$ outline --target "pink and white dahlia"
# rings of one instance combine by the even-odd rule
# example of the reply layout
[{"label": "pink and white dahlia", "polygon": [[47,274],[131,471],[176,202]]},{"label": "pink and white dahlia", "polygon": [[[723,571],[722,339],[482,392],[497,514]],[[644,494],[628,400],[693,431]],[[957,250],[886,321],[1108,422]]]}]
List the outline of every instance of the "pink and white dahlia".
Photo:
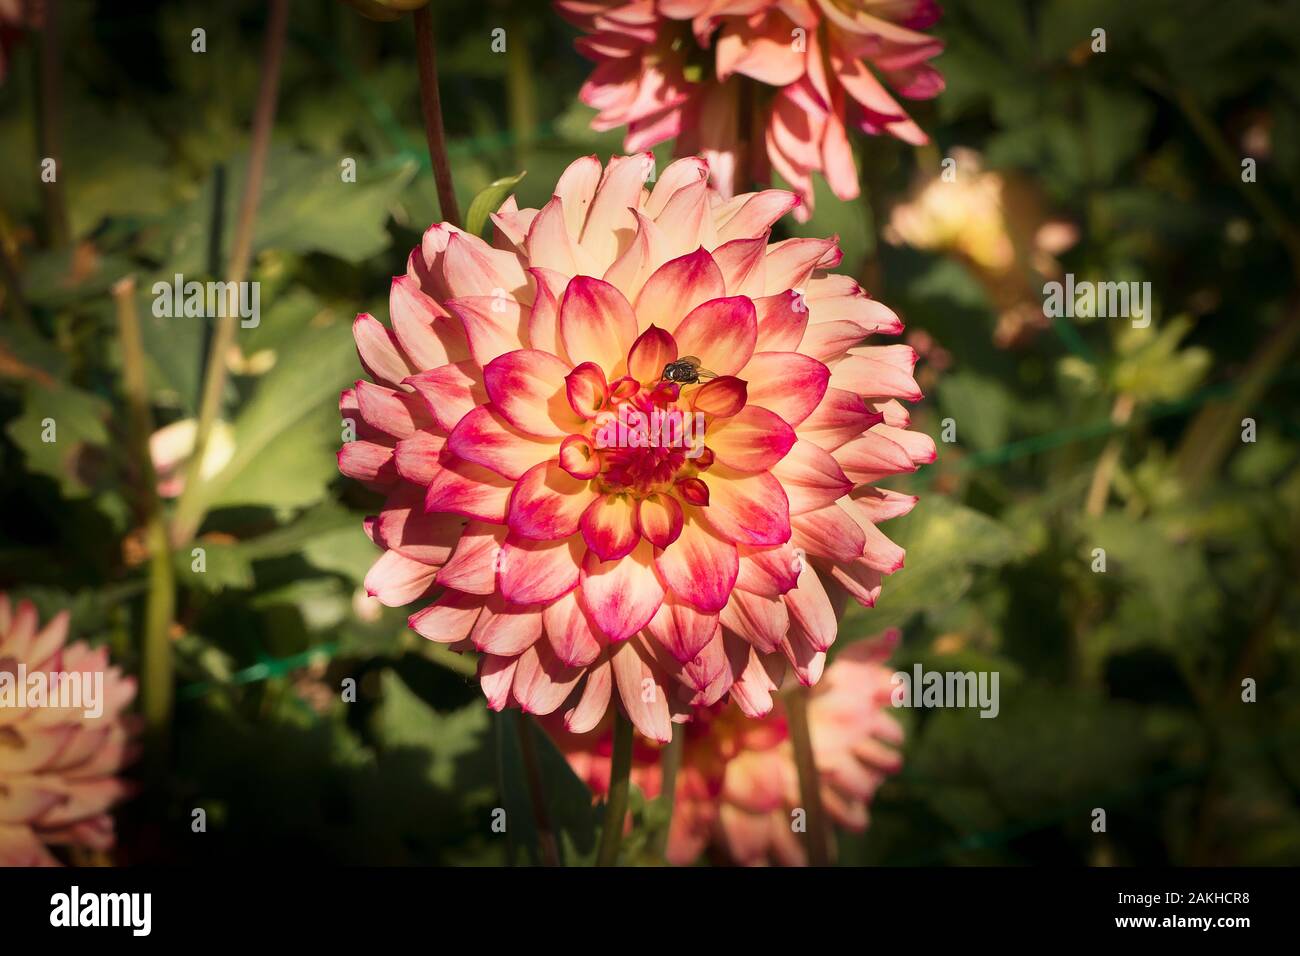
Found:
[{"label": "pink and white dahlia", "polygon": [[[59,865],[49,847],[66,846],[107,851],[115,841],[110,808],[128,793],[128,784],[117,776],[132,754],[132,725],[124,712],[136,694],[136,681],[109,665],[107,647],[93,649],[84,643],[66,644],[69,616],[64,610],[41,628],[34,605],[24,600],[12,606],[8,596],[0,592],[0,866]],[[92,714],[85,706],[55,707],[54,702],[86,704],[89,698],[50,692],[68,680],[83,681],[82,674],[101,689]]]},{"label": "pink and white dahlia", "polygon": [[794,212],[802,222],[811,214],[813,199],[812,171],[821,171],[837,198],[850,200],[859,194],[858,179],[847,130],[891,135],[912,145],[929,141],[887,88],[908,99],[930,99],[943,91],[943,77],[928,61],[942,51],[942,42],[924,33],[940,16],[935,0],[555,0],[559,13],[587,34],[576,42],[579,51],[597,65],[579,94],[583,102],[599,110],[591,125],[600,131],[627,126],[625,149],[636,152],[676,137],[677,155],[700,154],[709,161],[716,186],[729,198],[737,182],[766,182],[774,167],[807,204]]},{"label": "pink and white dahlia", "polygon": [[[715,858],[742,865],[806,865],[807,857],[802,836],[793,829],[793,811],[802,805],[797,768],[781,698],[767,717],[750,719],[734,703],[715,704],[686,726],[666,855],[670,863],[687,866],[707,851]],[[882,782],[902,767],[903,729],[890,713],[892,670],[884,663],[898,641],[896,630],[854,644],[839,653],[811,695],[808,705],[809,730],[819,776],[822,802],[832,822],[850,831],[863,832],[869,823],[868,807]],[[608,794],[611,765],[612,736],[607,725],[585,735],[552,734],[577,775],[602,799]],[[631,777],[648,799],[662,794],[661,747],[636,739]]]},{"label": "pink and white dahlia", "polygon": [[357,432],[339,455],[341,471],[387,496],[366,530],[384,552],[365,580],[367,591],[389,607],[437,597],[409,619],[414,630],[432,640],[481,652],[480,681],[489,704],[544,715],[559,711],[571,731],[595,728],[615,697],[646,737],[669,740],[671,722],[730,693],[747,714],[765,714],[787,663],[805,685],[817,682],[846,597],[870,606],[904,555],[875,525],[911,509],[916,499],[869,484],[934,459],[935,443],[912,430],[900,399],[918,400],[911,347],[860,345],[867,335],[899,333],[901,322],[848,277],[826,273],[841,258],[834,239],[771,240],[770,227],[799,200],[777,189],[724,200],[707,185],[707,166],[696,157],[673,162],[647,191],[650,156],[574,161],[542,210],[518,208],[512,196],[494,216],[494,245],[444,223],[431,226],[390,291],[391,329],[364,313],[355,322],[358,351],[371,378],[342,393],[341,408]]}]

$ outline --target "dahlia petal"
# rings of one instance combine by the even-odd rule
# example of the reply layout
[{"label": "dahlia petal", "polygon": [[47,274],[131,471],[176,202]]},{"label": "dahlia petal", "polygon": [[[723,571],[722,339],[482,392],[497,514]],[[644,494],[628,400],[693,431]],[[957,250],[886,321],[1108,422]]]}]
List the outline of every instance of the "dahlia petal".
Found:
[{"label": "dahlia petal", "polygon": [[728,636],[724,633],[725,645],[735,678],[730,690],[730,697],[747,717],[756,718],[766,716],[771,710],[774,702],[772,694],[777,688],[760,661],[756,652],[750,644],[736,637]]},{"label": "dahlia petal", "polygon": [[588,438],[580,435],[569,435],[560,445],[558,463],[563,470],[576,479],[587,480],[596,477],[600,472],[602,465],[598,451]]},{"label": "dahlia petal", "polygon": [[827,115],[821,143],[821,168],[832,193],[839,199],[847,201],[857,198],[860,193],[859,179],[850,142],[842,118],[844,114],[844,98],[838,92]]},{"label": "dahlia petal", "polygon": [[922,432],[905,430],[885,423],[874,427],[871,432],[884,436],[903,448],[913,463],[918,465],[931,463],[936,460],[937,450],[934,439]]},{"label": "dahlia petal", "polygon": [[379,516],[377,532],[386,547],[416,561],[430,565],[442,565],[450,556],[466,523],[461,516],[442,513],[425,513],[423,509],[424,488],[402,482],[388,498]]},{"label": "dahlia petal", "polygon": [[395,439],[406,438],[418,429],[429,427],[433,422],[424,407],[422,401],[412,394],[395,390],[359,380],[354,386],[356,399],[360,413],[368,425]]},{"label": "dahlia petal", "polygon": [[789,615],[786,603],[778,596],[757,594],[737,588],[720,614],[722,625],[742,637],[760,651],[770,653],[780,649],[781,642],[789,626]]},{"label": "dahlia petal", "polygon": [[482,654],[479,660],[478,679],[489,709],[495,712],[501,712],[509,704],[514,677],[519,660],[518,656],[501,656]]},{"label": "dahlia petal", "polygon": [[535,439],[510,425],[502,415],[485,405],[475,408],[459,422],[447,440],[447,448],[463,460],[479,464],[509,479],[517,479],[534,466],[555,457],[559,449],[559,442],[554,440],[546,441]]},{"label": "dahlia petal", "polygon": [[795,432],[780,416],[755,404],[749,404],[734,416],[718,420],[708,433],[708,447],[713,450],[718,462],[744,472],[770,471],[790,450],[796,442]]},{"label": "dahlia petal", "polygon": [[528,270],[534,281],[535,289],[534,303],[528,317],[528,339],[529,347],[551,353],[563,359],[566,355],[559,340],[558,318],[560,300],[568,283],[568,276],[551,269],[534,266]]},{"label": "dahlia petal", "polygon": [[838,561],[851,561],[862,556],[865,546],[864,532],[847,512],[833,501],[830,505],[792,517],[792,544],[809,554]]},{"label": "dahlia petal", "polygon": [[817,288],[819,280],[810,282],[806,300],[811,322],[816,323],[842,321],[851,322],[859,327],[864,335],[875,334],[899,334],[903,329],[903,325],[897,314],[893,310],[859,290],[850,295],[818,295]]},{"label": "dahlia petal", "polygon": [[401,383],[412,387],[423,400],[426,410],[442,429],[449,432],[475,407],[486,403],[488,399],[478,367],[471,359],[456,363],[450,363],[409,376]]},{"label": "dahlia petal", "polygon": [[681,662],[676,675],[682,684],[697,692],[686,702],[690,708],[711,707],[728,691],[734,680],[725,649],[721,628],[715,627],[712,637],[693,658]]},{"label": "dahlia petal", "polygon": [[650,325],[637,337],[628,353],[627,368],[630,376],[644,386],[660,380],[667,365],[678,358],[678,353],[675,341],[672,336],[658,326]]},{"label": "dahlia petal", "polygon": [[560,336],[568,355],[576,360],[594,362],[611,375],[618,373],[637,335],[637,317],[619,289],[606,282],[584,275],[573,278],[566,290],[560,306]]},{"label": "dahlia petal", "polygon": [[837,248],[836,239],[794,238],[769,246],[766,259],[765,292],[770,295],[791,289],[804,289],[815,269],[824,264]]},{"label": "dahlia petal", "polygon": [[538,640],[519,656],[511,691],[522,712],[542,716],[552,713],[565,701],[583,674],[583,669],[567,665],[557,657],[547,641]]},{"label": "dahlia petal", "polygon": [[478,464],[464,461],[444,451],[437,464],[437,468],[428,485],[425,500],[425,510],[431,512],[448,512],[483,521],[500,524],[505,522],[513,482]]},{"label": "dahlia petal", "polygon": [[767,235],[731,240],[713,250],[712,255],[722,274],[728,295],[742,295],[753,298],[762,296],[764,288],[765,260]]},{"label": "dahlia petal", "polygon": [[818,650],[800,625],[792,620],[792,624],[783,642],[782,649],[790,663],[799,682],[805,686],[813,686],[820,680],[826,663],[826,654],[824,650]]},{"label": "dahlia petal", "polygon": [[595,499],[584,511],[580,521],[582,536],[588,547],[604,561],[613,561],[625,557],[635,549],[640,539],[640,534],[636,520],[636,504],[626,495],[606,494]]},{"label": "dahlia petal", "polygon": [[702,303],[725,295],[725,281],[717,264],[704,248],[700,248],[665,263],[647,279],[636,300],[636,313],[639,329],[643,331],[653,324],[672,334],[685,316]]},{"label": "dahlia petal", "polygon": [[738,547],[739,567],[736,587],[759,594],[774,595],[783,593],[796,586],[804,561],[792,544],[786,543],[775,547],[753,548],[743,545]]},{"label": "dahlia petal", "polygon": [[755,238],[765,235],[775,222],[799,205],[800,199],[796,194],[786,190],[771,189],[736,197],[741,200],[733,214],[717,223],[718,240],[723,243],[742,238]]},{"label": "dahlia petal", "polygon": [[543,438],[562,438],[579,427],[582,420],[574,414],[568,403],[565,378],[570,368],[553,354],[534,349],[524,349],[498,356],[484,368],[484,380],[487,392],[497,410],[515,427],[531,435]]},{"label": "dahlia petal", "polygon": [[883,476],[913,472],[916,467],[906,449],[873,428],[835,450],[832,454],[847,476],[857,483],[869,482]]},{"label": "dahlia petal", "polygon": [[636,508],[636,523],[642,535],[657,548],[666,548],[678,539],[683,529],[684,517],[681,506],[672,495],[664,493],[655,493],[638,500]]},{"label": "dahlia petal", "polygon": [[578,245],[575,238],[566,225],[567,212],[563,201],[559,196],[554,196],[542,208],[532,222],[525,240],[527,260],[533,267],[550,270],[567,277],[582,273],[590,273],[590,258]]},{"label": "dahlia petal", "polygon": [[394,450],[393,460],[397,474],[407,481],[417,485],[428,486],[441,471],[440,461],[445,444],[445,439],[426,431],[419,431],[398,442]]},{"label": "dahlia petal", "polygon": [[589,669],[577,704],[565,713],[564,720],[565,729],[574,734],[584,734],[595,729],[607,711],[611,696],[613,681],[612,664],[608,661],[604,661],[597,666]]},{"label": "dahlia petal", "polygon": [[436,574],[436,582],[441,586],[476,595],[488,595],[495,592],[500,553],[508,530],[503,526],[472,520],[465,528],[451,556]]},{"label": "dahlia petal", "polygon": [[709,173],[708,165],[696,156],[679,159],[671,163],[659,174],[643,208],[644,214],[652,219],[659,217],[668,202],[677,191],[695,183],[707,180]]},{"label": "dahlia petal", "polygon": [[[734,376],[722,376],[708,382],[694,392],[691,398],[692,409],[718,419],[728,419],[739,414],[746,406],[748,399],[747,382]],[[710,440],[714,433],[710,432]]]},{"label": "dahlia petal", "polygon": [[573,369],[566,377],[566,394],[570,405],[574,412],[582,418],[588,420],[595,419],[603,408],[609,396],[609,387],[602,369],[594,362],[584,362]]},{"label": "dahlia petal", "polygon": [[790,503],[790,512],[793,516],[824,507],[851,492],[854,484],[844,473],[832,455],[814,443],[805,439],[796,441],[789,453],[773,466],[772,472],[785,490]]},{"label": "dahlia petal", "polygon": [[475,296],[489,297],[513,294],[527,287],[527,280],[517,255],[507,251],[495,249],[479,237],[457,230],[450,234],[442,260],[442,273],[451,297],[460,298]]},{"label": "dahlia petal", "polygon": [[396,551],[390,550],[384,553],[369,570],[364,581],[364,587],[368,595],[375,598],[387,607],[399,607],[420,598],[431,588],[437,568],[406,557]]},{"label": "dahlia petal", "polygon": [[390,289],[389,312],[394,333],[413,369],[419,370],[432,369],[451,363],[463,361],[469,357],[468,345],[463,329],[432,299],[421,291],[417,281],[407,276],[393,277]]},{"label": "dahlia petal", "polygon": [[483,367],[499,356],[521,349],[527,336],[528,310],[522,308],[517,300],[504,294],[504,290],[498,290],[499,294],[471,296],[451,299],[445,303],[446,307],[461,323],[467,336],[471,355],[475,363]]},{"label": "dahlia petal", "polygon": [[519,479],[510,498],[508,522],[513,532],[523,537],[538,540],[554,540],[568,537],[578,531],[582,514],[597,495],[588,481],[575,479],[553,461],[536,465]]},{"label": "dahlia petal", "polygon": [[719,620],[718,613],[703,613],[669,592],[665,596],[664,602],[646,627],[647,632],[656,641],[677,661],[683,663],[694,659],[710,642],[717,632]]},{"label": "dahlia petal", "polygon": [[756,353],[773,352],[794,352],[799,348],[809,321],[809,307],[802,296],[792,289],[781,293],[755,298],[757,325]]},{"label": "dahlia petal", "polygon": [[702,523],[697,512],[684,525],[679,537],[671,546],[658,552],[655,558],[655,566],[668,588],[677,596],[705,613],[713,613],[723,609],[735,584],[739,568],[735,545],[719,536]]},{"label": "dahlia petal", "polygon": [[613,671],[623,706],[635,728],[645,736],[661,743],[667,743],[672,738],[672,728],[668,701],[662,678],[645,658],[638,642],[633,640],[625,642],[613,650],[611,660]]},{"label": "dahlia petal", "polygon": [[551,646],[561,661],[576,667],[583,667],[593,664],[599,656],[604,645],[599,634],[579,600],[579,591],[571,590],[546,606],[543,611],[544,628]]},{"label": "dahlia petal", "polygon": [[796,423],[796,433],[800,438],[809,440],[830,452],[835,451],[882,420],[881,414],[869,408],[863,399],[852,392],[828,386],[822,401],[802,422]]},{"label": "dahlia petal", "polygon": [[507,605],[502,598],[491,596],[483,604],[483,608],[469,636],[476,649],[485,653],[501,655],[519,655],[542,636],[542,614],[540,609]]},{"label": "dahlia petal", "polygon": [[365,441],[354,441],[343,444],[338,453],[338,463],[340,472],[344,475],[359,481],[376,490],[385,490],[397,480],[397,471],[393,461],[394,449],[388,446]]},{"label": "dahlia petal", "polygon": [[401,381],[413,371],[400,351],[393,333],[366,312],[357,315],[353,327],[353,334],[359,357],[364,368],[378,384],[396,388]]},{"label": "dahlia petal", "polygon": [[566,540],[541,542],[527,540],[509,535],[501,549],[497,569],[497,579],[501,596],[507,603],[519,605],[550,603],[578,586],[581,551],[580,541],[575,536]]},{"label": "dahlia petal", "polygon": [[800,345],[800,351],[809,356],[823,362],[830,362],[847,354],[850,349],[860,345],[864,337],[861,328],[854,323],[846,321],[814,322],[808,325]]},{"label": "dahlia petal", "polygon": [[564,221],[568,234],[575,237],[580,236],[603,172],[602,166],[596,155],[589,155],[575,160],[567,167],[558,180],[554,193],[562,202],[564,211]]},{"label": "dahlia petal", "polygon": [[792,426],[796,428],[809,417],[823,399],[833,373],[817,360],[795,352],[755,352],[740,373],[749,383],[748,400],[751,405],[759,405],[775,413]]},{"label": "dahlia petal", "polygon": [[633,635],[647,624],[657,611],[663,599],[664,591],[655,574],[651,545],[643,540],[627,557],[614,561],[601,561],[595,551],[588,551],[582,566],[582,600],[596,626],[612,642],[621,641]]},{"label": "dahlia petal", "polygon": [[709,524],[725,539],[736,543],[757,546],[782,544],[791,537],[788,499],[776,478],[769,473],[745,474],[719,465],[710,470],[710,503],[702,512]]},{"label": "dahlia petal", "polygon": [[636,301],[647,280],[667,259],[667,242],[658,226],[641,211],[633,209],[637,224],[637,232],[630,244],[601,277],[619,289],[629,301]]},{"label": "dahlia petal", "polygon": [[622,234],[630,237],[635,229],[635,220],[629,209],[638,207],[643,183],[654,169],[654,154],[644,153],[638,155],[611,158],[590,206],[579,244],[589,254],[601,273],[616,259],[619,253],[618,236]]},{"label": "dahlia petal", "polygon": [[[789,631],[800,631],[814,650],[825,650],[835,643],[835,635],[839,627],[831,601],[822,582],[810,564],[806,564],[800,575],[800,586],[785,593],[781,598],[790,611],[790,620],[799,625]],[[792,658],[789,662],[799,663]]]},{"label": "dahlia petal", "polygon": [[905,551],[871,523],[866,523],[861,525],[865,536],[865,545],[861,558],[866,565],[884,574],[891,574],[904,567]]},{"label": "dahlia petal", "polygon": [[699,246],[708,250],[717,246],[717,237],[710,202],[711,191],[707,182],[699,181],[677,190],[671,197],[660,214],[654,220],[660,226],[665,240],[665,255],[672,257],[680,256]]},{"label": "dahlia petal", "polygon": [[867,487],[854,492],[854,496],[846,506],[852,513],[856,510],[864,520],[874,524],[908,514],[919,500],[917,496],[905,494],[876,487]]},{"label": "dahlia petal", "polygon": [[901,345],[858,349],[836,364],[831,373],[830,385],[870,397],[904,399],[917,402],[924,396],[912,375],[911,369],[916,360],[916,353],[910,346]]},{"label": "dahlia petal", "polygon": [[831,565],[831,576],[848,594],[865,607],[874,607],[882,586],[882,574],[877,570],[869,566],[862,557],[853,562]]},{"label": "dahlia petal", "polygon": [[743,368],[752,355],[757,335],[756,313],[753,303],[746,297],[723,297],[709,300],[694,308],[673,331],[680,355],[693,355],[699,358],[703,367],[717,375],[734,375]]},{"label": "dahlia petal", "polygon": [[416,633],[429,640],[444,644],[453,644],[466,639],[478,618],[482,607],[482,600],[476,596],[448,589],[437,600],[409,617],[408,624]]}]

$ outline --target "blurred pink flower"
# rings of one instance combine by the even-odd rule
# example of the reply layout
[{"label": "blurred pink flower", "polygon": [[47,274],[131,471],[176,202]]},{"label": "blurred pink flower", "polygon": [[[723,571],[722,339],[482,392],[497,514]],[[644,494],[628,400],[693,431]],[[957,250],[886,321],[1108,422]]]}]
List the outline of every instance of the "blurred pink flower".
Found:
[{"label": "blurred pink flower", "polygon": [[[732,703],[717,704],[685,727],[684,747],[677,782],[666,858],[675,865],[688,865],[705,852],[740,865],[806,865],[803,837],[792,829],[792,812],[803,804],[783,705],[779,702],[768,716],[753,720]],[[830,818],[841,827],[860,833],[868,826],[868,807],[884,778],[900,769],[903,730],[889,711],[892,669],[884,663],[899,639],[896,630],[854,644],[840,652],[812,693],[808,708],[810,733],[821,782],[822,802]],[[552,735],[576,773],[600,799],[608,794],[611,758],[611,737],[607,726],[582,736],[553,731]],[[662,794],[661,748],[637,739],[631,778],[650,800]]]},{"label": "blurred pink flower", "polygon": [[868,484],[935,459],[934,441],[911,430],[901,399],[919,399],[909,346],[859,346],[866,335],[899,333],[899,318],[846,277],[825,272],[841,258],[834,240],[796,239],[770,244],[770,226],[798,200],[777,189],[724,200],[707,186],[705,163],[694,157],[671,164],[646,191],[652,156],[574,161],[542,209],[518,209],[512,196],[494,216],[495,245],[446,224],[431,226],[390,291],[391,329],[365,314],[353,326],[361,360],[372,379],[343,392],[340,409],[357,433],[339,452],[340,470],[387,496],[381,512],[365,526],[384,553],[365,578],[367,591],[388,606],[404,606],[442,589],[436,601],[411,616],[410,627],[431,640],[482,652],[479,681],[492,709],[514,705],[537,715],[559,712],[575,732],[596,727],[616,694],[633,723],[651,739],[669,740],[671,721],[730,692],[747,714],[765,714],[788,662],[805,685],[817,682],[848,596],[869,607],[904,555],[875,525],[910,510],[917,499]]},{"label": "blurred pink flower", "polygon": [[699,154],[709,162],[715,185],[728,198],[738,185],[767,181],[774,167],[805,201],[794,213],[802,222],[811,216],[813,198],[812,172],[820,171],[838,199],[853,199],[860,191],[847,129],[889,134],[916,146],[929,140],[885,86],[907,99],[930,99],[943,91],[943,77],[927,62],[942,51],[942,42],[924,33],[941,15],[935,0],[556,0],[557,11],[584,32],[576,47],[597,65],[579,94],[583,102],[599,111],[591,124],[597,131],[628,127],[624,145],[629,152],[643,150],[675,137],[677,155]]},{"label": "blurred pink flower", "polygon": [[[0,676],[0,737],[0,866],[59,865],[48,847],[60,845],[106,851],[114,845],[113,821],[108,809],[128,794],[128,784],[117,776],[131,758],[133,721],[123,713],[136,694],[136,681],[109,664],[107,647],[93,649],[84,643],[66,644],[69,616],[63,610],[41,629],[34,606],[25,600],[12,605],[7,595],[0,593]],[[64,680],[82,675],[103,676],[97,716],[88,715],[86,707],[35,706],[33,691],[24,692],[17,682],[23,673],[30,682],[51,686],[53,674]]]}]

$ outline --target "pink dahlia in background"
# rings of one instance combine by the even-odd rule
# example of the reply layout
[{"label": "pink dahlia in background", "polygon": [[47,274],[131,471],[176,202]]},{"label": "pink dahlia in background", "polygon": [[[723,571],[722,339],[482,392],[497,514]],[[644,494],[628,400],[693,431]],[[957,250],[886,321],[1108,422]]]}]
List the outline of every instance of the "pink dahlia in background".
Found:
[{"label": "pink dahlia in background", "polygon": [[942,51],[942,42],[924,33],[941,15],[935,0],[555,0],[558,11],[587,35],[577,41],[578,50],[597,65],[579,94],[583,102],[599,110],[591,126],[600,131],[626,126],[625,149],[636,152],[676,137],[677,155],[700,154],[709,161],[716,186],[728,197],[737,185],[768,181],[772,167],[801,195],[807,206],[794,210],[800,221],[810,217],[813,201],[812,171],[821,171],[837,198],[852,199],[860,192],[848,130],[891,135],[916,146],[929,140],[889,91],[908,99],[930,99],[943,91],[943,77],[927,61]]},{"label": "pink dahlia in background", "polygon": [[367,592],[391,607],[437,597],[409,618],[412,628],[431,640],[481,652],[480,683],[491,707],[560,715],[575,733],[595,728],[616,696],[637,728],[652,740],[670,740],[670,724],[730,693],[745,714],[765,714],[787,665],[805,685],[817,682],[846,597],[870,606],[904,555],[875,525],[912,508],[915,498],[870,485],[935,458],[934,442],[912,431],[900,400],[921,398],[912,374],[915,352],[904,345],[862,346],[864,336],[901,331],[898,317],[845,277],[827,273],[841,258],[834,239],[770,240],[770,226],[799,201],[777,189],[725,199],[707,186],[707,166],[695,157],[674,162],[647,191],[651,156],[574,161],[542,209],[518,209],[512,196],[495,215],[494,245],[444,223],[431,227],[390,290],[391,329],[369,315],[357,316],[354,336],[369,377],[342,393],[342,415],[356,424],[356,439],[340,449],[340,470],[387,496],[366,530],[384,552],[366,577]]},{"label": "pink dahlia in background", "polygon": [[[136,694],[136,681],[109,665],[107,647],[93,649],[84,643],[66,644],[69,616],[62,611],[41,629],[34,605],[23,600],[12,606],[7,595],[0,593],[0,674],[9,676],[0,682],[0,866],[59,865],[49,848],[56,845],[105,851],[114,845],[113,821],[108,809],[128,793],[128,785],[117,776],[132,754],[131,723],[123,713]],[[63,680],[76,675],[102,675],[101,714],[89,717],[85,707],[65,708],[47,705],[53,694],[36,697],[30,685],[54,686],[49,676],[57,674]],[[25,674],[29,691],[22,695],[16,682]]]},{"label": "pink dahlia in background", "polygon": [[[781,699],[765,718],[751,719],[734,704],[715,704],[686,727],[667,848],[668,862],[688,866],[704,852],[739,865],[806,865],[803,837],[794,829],[792,812],[802,804],[795,758],[783,708]],[[898,641],[897,631],[853,644],[838,654],[808,702],[809,729],[819,775],[822,801],[829,817],[840,826],[859,833],[868,825],[868,807],[883,779],[901,768],[902,727],[889,712],[892,670],[884,663]],[[552,735],[575,771],[600,799],[608,794],[611,763],[612,736],[607,726],[581,736],[561,732]],[[650,800],[662,794],[661,748],[637,739],[634,748],[632,780]]]}]

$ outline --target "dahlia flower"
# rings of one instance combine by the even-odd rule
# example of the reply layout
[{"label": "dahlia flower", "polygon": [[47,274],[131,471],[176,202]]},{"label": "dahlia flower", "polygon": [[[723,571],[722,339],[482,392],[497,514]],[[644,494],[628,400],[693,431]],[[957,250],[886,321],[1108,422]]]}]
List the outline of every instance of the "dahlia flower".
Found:
[{"label": "dahlia flower", "polygon": [[[92,649],[84,643],[66,644],[69,615],[62,611],[41,629],[34,605],[23,600],[12,606],[7,595],[0,593],[0,675],[5,675],[0,693],[0,866],[59,865],[49,847],[59,845],[106,851],[115,841],[110,807],[128,793],[128,785],[117,776],[132,752],[130,719],[122,715],[136,694],[136,681],[109,665],[107,647]],[[102,676],[96,717],[82,707],[47,706],[55,694],[44,693],[39,707],[32,691],[22,692],[32,682],[53,687],[52,675],[66,681],[84,675]]]},{"label": "dahlia flower", "polygon": [[558,12],[585,33],[576,47],[597,65],[579,94],[583,102],[599,111],[591,126],[600,131],[626,126],[625,149],[637,152],[676,136],[678,156],[698,153],[709,161],[716,186],[729,198],[738,183],[767,181],[773,167],[805,201],[795,217],[806,221],[813,208],[812,172],[819,170],[838,199],[852,199],[860,193],[848,128],[871,134],[886,133],[915,146],[929,140],[886,88],[886,83],[905,99],[928,99],[943,91],[943,78],[927,61],[942,51],[942,43],[922,32],[937,20],[941,11],[935,0],[556,0]]},{"label": "dahlia flower", "polygon": [[994,340],[1000,345],[1014,344],[1048,324],[1042,309],[1041,284],[1032,277],[1058,278],[1063,271],[1056,257],[1077,243],[1078,229],[1070,222],[1049,216],[1044,198],[1033,184],[1009,174],[984,169],[981,156],[973,150],[958,148],[951,151],[955,178],[947,180],[940,175],[925,177],[916,184],[907,198],[892,209],[884,234],[889,242],[956,256],[983,286],[1000,314]]},{"label": "dahlia flower", "polygon": [[353,326],[361,362],[371,377],[342,392],[340,408],[357,433],[339,452],[340,470],[385,495],[382,510],[365,527],[383,553],[365,579],[368,592],[390,607],[438,596],[410,618],[410,627],[431,640],[481,652],[480,682],[489,704],[544,715],[559,711],[571,731],[595,728],[616,694],[636,727],[653,740],[670,739],[670,723],[730,692],[747,714],[766,713],[787,662],[805,685],[817,682],[847,596],[869,606],[904,556],[875,523],[910,510],[916,498],[869,485],[935,458],[934,442],[908,429],[909,417],[898,399],[918,399],[913,350],[904,345],[860,346],[864,336],[901,330],[898,317],[846,277],[827,273],[841,258],[834,239],[771,240],[770,227],[799,200],[776,189],[724,200],[707,186],[707,166],[696,157],[674,162],[646,189],[652,156],[615,157],[604,170],[594,156],[570,164],[543,209],[519,209],[511,196],[494,216],[495,245],[444,223],[430,227],[389,293],[391,329],[364,313]]},{"label": "dahlia flower", "polygon": [[[802,805],[797,769],[783,706],[779,703],[766,718],[750,719],[733,703],[716,704],[686,726],[666,855],[674,865],[689,865],[704,852],[739,865],[806,865],[807,859],[801,835],[794,830],[792,812]],[[853,644],[837,655],[808,702],[809,729],[817,764],[821,797],[828,816],[841,827],[858,833],[867,829],[869,805],[882,781],[901,767],[902,728],[889,712],[892,670],[883,663],[898,641],[896,630]],[[607,795],[610,782],[612,736],[606,726],[583,736],[553,732],[553,738],[577,774],[599,799]],[[650,800],[662,794],[662,748],[639,739],[634,743],[632,780]]]}]

